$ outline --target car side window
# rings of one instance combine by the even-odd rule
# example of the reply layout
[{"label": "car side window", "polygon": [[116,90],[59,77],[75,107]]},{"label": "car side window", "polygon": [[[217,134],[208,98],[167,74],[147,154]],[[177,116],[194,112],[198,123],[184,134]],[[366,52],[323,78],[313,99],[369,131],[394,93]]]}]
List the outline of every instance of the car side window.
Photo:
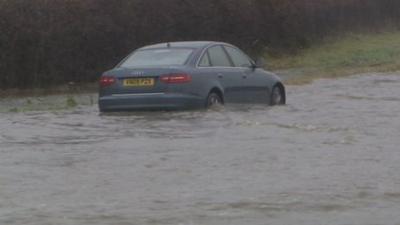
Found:
[{"label": "car side window", "polygon": [[208,51],[206,51],[202,57],[199,63],[199,67],[211,67],[211,63],[209,57]]},{"label": "car side window", "polygon": [[210,60],[210,61],[213,67],[232,67],[231,63],[225,51],[222,47],[223,46],[215,46],[208,49]]},{"label": "car side window", "polygon": [[249,57],[239,50],[235,48],[228,46],[224,46],[226,50],[231,58],[236,68],[237,67],[250,67],[252,64],[249,58]]}]

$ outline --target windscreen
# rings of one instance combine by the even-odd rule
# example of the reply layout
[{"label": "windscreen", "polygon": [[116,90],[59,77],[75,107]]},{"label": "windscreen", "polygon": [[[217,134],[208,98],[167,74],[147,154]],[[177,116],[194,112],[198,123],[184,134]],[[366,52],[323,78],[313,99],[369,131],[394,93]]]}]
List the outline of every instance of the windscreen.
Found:
[{"label": "windscreen", "polygon": [[132,68],[134,67],[153,66],[180,65],[184,65],[193,51],[192,49],[175,49],[169,48],[171,49],[155,49],[141,50],[137,51],[126,59],[119,67]]}]

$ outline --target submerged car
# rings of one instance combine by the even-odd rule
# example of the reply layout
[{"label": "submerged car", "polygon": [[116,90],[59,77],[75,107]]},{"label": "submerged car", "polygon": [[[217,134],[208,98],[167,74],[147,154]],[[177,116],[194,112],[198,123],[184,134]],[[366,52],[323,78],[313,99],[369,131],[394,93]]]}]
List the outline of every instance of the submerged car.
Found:
[{"label": "submerged car", "polygon": [[138,49],[127,57],[113,69],[106,72],[100,77],[99,106],[100,112],[134,110],[163,109],[167,110],[197,108],[205,108],[228,103],[257,103],[273,105],[280,105],[285,104],[286,100],[285,88],[278,76],[263,69],[263,59],[255,62],[238,48],[230,44],[218,42],[198,42],[183,42],[165,43],[148,46]]}]

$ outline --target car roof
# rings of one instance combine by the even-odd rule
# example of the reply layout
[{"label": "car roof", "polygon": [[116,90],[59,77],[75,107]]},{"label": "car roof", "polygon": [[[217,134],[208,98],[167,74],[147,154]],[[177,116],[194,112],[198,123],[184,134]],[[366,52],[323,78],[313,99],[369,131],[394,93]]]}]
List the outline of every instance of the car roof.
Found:
[{"label": "car roof", "polygon": [[186,48],[201,49],[206,47],[210,45],[217,44],[225,44],[227,43],[208,41],[186,41],[182,42],[169,42],[156,44],[143,47],[138,50],[142,50],[153,49],[162,48]]}]

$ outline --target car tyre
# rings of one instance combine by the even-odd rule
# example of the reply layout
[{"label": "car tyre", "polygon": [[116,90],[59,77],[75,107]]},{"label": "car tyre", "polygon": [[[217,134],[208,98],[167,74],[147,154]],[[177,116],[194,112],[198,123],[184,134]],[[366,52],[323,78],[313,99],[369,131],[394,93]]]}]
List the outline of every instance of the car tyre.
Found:
[{"label": "car tyre", "polygon": [[206,108],[212,108],[217,107],[223,105],[223,101],[221,96],[218,94],[214,92],[212,92],[208,95],[206,103]]},{"label": "car tyre", "polygon": [[280,85],[276,85],[272,90],[271,95],[270,105],[272,106],[279,105],[284,105],[285,103],[285,94],[283,89]]}]

